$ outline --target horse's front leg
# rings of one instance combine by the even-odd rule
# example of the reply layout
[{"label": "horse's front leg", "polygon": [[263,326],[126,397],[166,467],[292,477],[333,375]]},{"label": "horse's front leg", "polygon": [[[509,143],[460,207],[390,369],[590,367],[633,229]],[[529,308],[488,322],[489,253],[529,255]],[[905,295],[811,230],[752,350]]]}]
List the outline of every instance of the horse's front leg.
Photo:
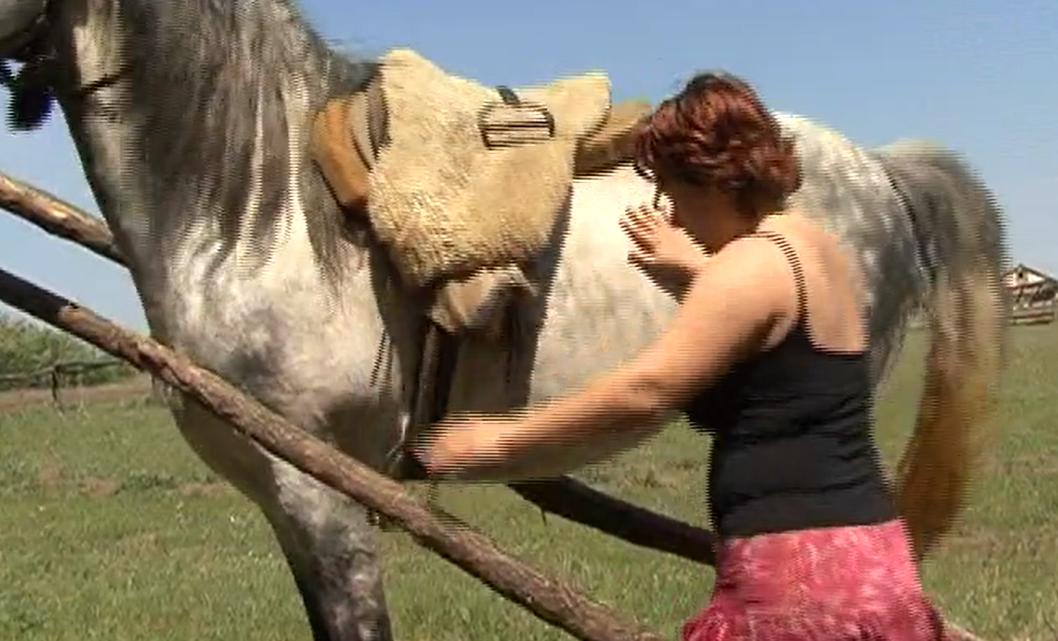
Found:
[{"label": "horse's front leg", "polygon": [[207,465],[234,485],[260,508],[273,529],[302,598],[315,641],[390,641],[392,634],[384,593],[381,565],[372,530],[361,506],[237,435],[235,431],[194,403],[174,409],[175,418],[187,442]]},{"label": "horse's front leg", "polygon": [[287,464],[277,460],[274,464],[277,489],[276,502],[264,508],[285,556],[303,601],[315,641],[388,641],[392,634],[383,588],[382,561],[377,552],[373,532],[364,509],[354,502]]}]

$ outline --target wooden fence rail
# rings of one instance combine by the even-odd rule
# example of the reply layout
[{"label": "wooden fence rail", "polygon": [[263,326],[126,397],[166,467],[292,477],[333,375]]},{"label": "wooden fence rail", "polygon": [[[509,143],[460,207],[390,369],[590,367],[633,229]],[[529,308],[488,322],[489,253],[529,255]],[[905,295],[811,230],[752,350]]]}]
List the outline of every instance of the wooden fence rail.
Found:
[{"label": "wooden fence rail", "polygon": [[[1058,321],[1058,299],[1041,304],[1027,305],[1015,305],[1011,307],[1008,322],[1012,325],[1047,325]],[[926,319],[920,315],[915,315],[908,324],[911,329],[919,330],[926,327]]]},{"label": "wooden fence rail", "polygon": [[[58,409],[62,409],[68,399],[64,399],[68,390],[96,390],[112,384],[122,384],[131,379],[133,372],[126,361],[117,359],[77,361],[63,361],[32,371],[0,374],[0,393],[21,393],[44,388],[48,389],[52,403]],[[129,376],[103,381],[86,383],[81,377],[103,369],[129,368]],[[164,382],[152,375],[149,390],[145,390],[144,394],[150,401],[164,402],[168,390]]]},{"label": "wooden fence rail", "polygon": [[0,386],[7,385],[28,387],[45,379],[52,379],[56,377],[82,375],[90,372],[117,367],[127,367],[128,365],[125,361],[117,359],[111,360],[71,361],[59,361],[33,371],[0,374]]},{"label": "wooden fence rail", "polygon": [[76,361],[67,361],[57,362],[34,371],[4,374],[0,375],[0,390],[5,390],[32,388],[40,387],[42,382],[46,382],[51,394],[53,402],[57,405],[61,405],[60,392],[66,382],[73,378],[97,371],[129,366],[124,360],[112,360]]},{"label": "wooden fence rail", "polygon": [[1017,325],[1032,325],[1051,324],[1058,320],[1058,300],[1052,300],[1042,304],[1014,306],[1011,315],[1011,323]]},{"label": "wooden fence rail", "polygon": [[[395,522],[421,544],[481,580],[497,592],[579,639],[594,641],[632,640],[645,641],[663,638],[637,625],[622,622],[604,607],[560,583],[505,555],[488,539],[474,531],[447,525],[453,517],[428,508],[405,492],[402,487],[300,430],[218,377],[151,340],[114,325],[91,312],[0,269],[0,299],[64,331],[73,334],[155,376],[194,399],[273,454]],[[563,507],[564,516],[626,539],[628,522],[639,521],[639,535],[658,525],[647,545],[658,548],[657,541],[668,538],[666,551],[682,550],[689,544],[712,544],[711,533],[605,495],[569,478],[533,484],[541,496]],[[0,206],[50,233],[79,244],[108,259],[125,264],[108,230],[99,220],[35,188],[0,174]],[[979,641],[975,635],[949,623],[949,638]],[[680,555],[704,564],[713,560],[699,549]],[[624,520],[624,528],[613,525]],[[594,517],[582,516],[594,510]]]}]

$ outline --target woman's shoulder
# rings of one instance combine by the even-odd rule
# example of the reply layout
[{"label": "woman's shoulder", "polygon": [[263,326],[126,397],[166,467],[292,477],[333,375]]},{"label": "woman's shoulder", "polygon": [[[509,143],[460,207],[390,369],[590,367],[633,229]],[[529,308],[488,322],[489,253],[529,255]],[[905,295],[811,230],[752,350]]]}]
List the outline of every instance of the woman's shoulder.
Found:
[{"label": "woman's shoulder", "polygon": [[732,241],[715,253],[705,264],[696,281],[705,284],[716,291],[734,290],[745,291],[751,289],[754,294],[775,301],[782,301],[786,295],[790,262],[786,252],[772,239],[750,235]]},{"label": "woman's shoulder", "polygon": [[829,230],[812,214],[801,209],[790,209],[782,213],[767,217],[760,225],[760,232],[778,234],[789,238],[793,241],[808,242],[818,241],[825,237],[830,236]]},{"label": "woman's shoulder", "polygon": [[780,245],[787,244],[798,257],[805,260],[820,259],[828,263],[826,257],[843,253],[840,239],[835,233],[809,214],[800,210],[794,210],[790,212],[767,220],[759,229],[757,235]]}]

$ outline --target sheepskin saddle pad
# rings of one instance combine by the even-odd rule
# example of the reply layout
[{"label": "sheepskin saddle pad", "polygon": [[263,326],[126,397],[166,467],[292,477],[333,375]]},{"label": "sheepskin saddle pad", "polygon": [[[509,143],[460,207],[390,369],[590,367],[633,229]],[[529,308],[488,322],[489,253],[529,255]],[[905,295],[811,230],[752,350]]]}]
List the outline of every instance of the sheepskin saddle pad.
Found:
[{"label": "sheepskin saddle pad", "polygon": [[[334,99],[316,116],[311,151],[340,202],[362,212],[408,288],[432,293],[429,316],[452,333],[485,328],[513,295],[538,291],[530,266],[552,242],[574,178],[604,172],[630,156],[634,126],[650,109],[649,103],[624,103],[611,108],[609,77],[596,71],[560,79],[540,86],[515,89],[496,88],[450,74],[411,49],[395,49],[382,58],[379,74],[365,95],[353,100]],[[371,112],[384,109],[384,119]]]}]

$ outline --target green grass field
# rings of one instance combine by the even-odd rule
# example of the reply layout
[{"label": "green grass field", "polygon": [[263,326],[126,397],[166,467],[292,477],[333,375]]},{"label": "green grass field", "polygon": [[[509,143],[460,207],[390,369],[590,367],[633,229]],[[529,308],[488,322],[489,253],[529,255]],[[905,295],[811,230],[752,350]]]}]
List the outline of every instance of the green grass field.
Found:
[{"label": "green grass field", "polygon": [[[0,639],[49,640],[309,640],[310,636],[292,580],[262,518],[251,505],[206,471],[179,437],[166,412],[141,401],[99,403],[61,414],[46,405],[0,412]],[[977,483],[972,504],[958,530],[924,566],[925,582],[948,616],[988,639],[1058,640],[1058,407],[1053,390],[1058,383],[1058,327],[1017,328],[999,421],[1002,437]],[[675,639],[680,623],[698,607],[711,588],[711,571],[658,554],[639,550],[552,517],[547,519],[502,488],[452,487],[441,492],[445,507],[478,526],[510,551]],[[379,535],[387,556],[387,588],[398,640],[453,641],[565,638],[395,532]],[[707,442],[685,429],[672,428],[645,449],[585,473],[585,478],[627,498],[701,524]],[[913,336],[886,392],[879,418],[879,438],[890,462],[894,462],[916,407],[921,336]]]}]

